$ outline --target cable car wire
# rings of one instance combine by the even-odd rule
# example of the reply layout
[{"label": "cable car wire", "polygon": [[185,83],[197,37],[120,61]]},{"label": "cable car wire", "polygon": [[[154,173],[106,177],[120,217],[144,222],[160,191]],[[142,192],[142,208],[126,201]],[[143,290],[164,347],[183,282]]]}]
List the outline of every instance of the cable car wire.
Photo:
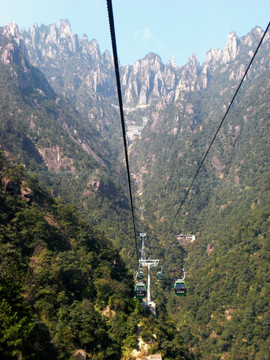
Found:
[{"label": "cable car wire", "polygon": [[204,156],[186,192],[174,217],[170,224],[169,228],[171,228],[173,223],[179,214],[193,185],[202,167],[217,136],[230,110],[236,97],[249,70],[258,51],[264,39],[266,34],[268,31],[270,24],[270,22],[269,22],[254,53],[240,82],[224,115],[220,123]]},{"label": "cable car wire", "polygon": [[120,75],[118,57],[117,52],[116,39],[113,13],[112,2],[111,0],[107,0],[107,6],[109,22],[111,38],[113,54],[115,70],[117,90],[118,94],[119,106],[120,115],[122,128],[122,132],[124,148],[126,165],[128,181],[129,193],[133,224],[134,236],[137,261],[139,263],[138,249],[137,244],[136,233],[135,218],[135,214],[132,194],[130,170],[128,156],[128,149],[127,145],[126,136],[124,116],[122,96],[120,80]]}]

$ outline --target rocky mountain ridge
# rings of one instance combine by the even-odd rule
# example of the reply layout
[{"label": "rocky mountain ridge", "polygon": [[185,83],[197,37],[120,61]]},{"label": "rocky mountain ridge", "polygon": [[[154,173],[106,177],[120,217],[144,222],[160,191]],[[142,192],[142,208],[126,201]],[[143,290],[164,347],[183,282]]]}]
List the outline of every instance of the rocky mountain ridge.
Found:
[{"label": "rocky mountain ridge", "polygon": [[[108,50],[101,54],[97,41],[93,39],[90,42],[85,34],[81,40],[78,35],[72,33],[68,20],[61,20],[56,24],[45,26],[34,25],[27,31],[23,28],[20,32],[16,24],[7,24],[4,29],[4,33],[9,33],[27,50],[28,57],[32,64],[38,67],[43,71],[54,90],[70,98],[76,105],[78,109],[83,109],[85,100],[81,101],[80,92],[86,92],[89,97],[99,101],[101,96],[107,98],[116,98],[113,62]],[[138,105],[146,105],[154,101],[162,101],[167,103],[176,102],[183,91],[199,91],[207,88],[213,74],[217,69],[221,72],[226,71],[233,61],[236,65],[241,60],[241,54],[246,53],[246,63],[250,58],[263,33],[262,28],[256,27],[248,34],[240,39],[234,31],[229,34],[224,50],[218,49],[211,49],[206,53],[205,61],[201,66],[196,55],[191,54],[186,65],[181,67],[176,65],[174,60],[164,65],[158,55],[150,53],[144,58],[139,60],[133,65],[121,66],[122,88],[125,107],[130,107]],[[240,79],[244,70],[244,65],[236,72],[232,72],[230,79],[235,81]],[[262,60],[262,66],[267,65],[268,59]],[[90,120],[91,114],[87,113]]]},{"label": "rocky mountain ridge", "polygon": [[[78,120],[76,124],[67,123],[64,114],[58,114],[57,119],[66,130],[73,142],[77,143],[81,149],[96,160],[105,168],[112,161],[112,167],[119,162],[121,155],[121,138],[115,88],[115,78],[112,59],[108,51],[101,55],[96,39],[89,41],[85,34],[81,39],[72,33],[69,22],[61,19],[57,24],[46,26],[33,25],[27,32],[24,28],[20,31],[16,24],[9,24],[0,30],[6,42],[1,48],[1,59],[3,64],[16,63],[19,70],[14,72],[14,76],[18,76],[20,87],[26,89],[35,88],[40,97],[50,97],[55,103],[64,102],[56,94],[64,95],[78,110]],[[132,66],[121,66],[121,81],[125,108],[131,110],[126,112],[126,119],[129,124],[141,126],[140,119],[146,119],[142,132],[162,135],[165,131],[176,139],[189,134],[201,133],[205,129],[207,122],[211,121],[219,111],[223,111],[234,89],[238,84],[255,49],[263,32],[260,28],[256,27],[249,34],[239,39],[234,32],[230,33],[224,51],[217,49],[210,49],[206,55],[205,61],[201,66],[195,54],[191,54],[187,64],[181,67],[170,61],[164,65],[158,55],[150,53],[143,59],[139,60]],[[72,161],[68,158],[63,160],[63,164],[57,160],[62,155],[57,144],[51,148],[44,147],[43,151],[39,150],[43,159],[48,158],[47,166],[58,171],[61,166],[72,168]],[[248,76],[257,78],[269,68],[270,61],[267,55],[270,45],[268,33],[257,58],[256,70],[252,68]],[[219,104],[208,109],[209,101],[217,102],[216,94],[220,95]],[[147,161],[149,172],[156,161]],[[33,118],[30,122],[31,131],[36,127]],[[107,160],[102,159],[102,152],[106,153]],[[171,114],[169,119],[166,113],[169,109]],[[238,136],[240,131],[238,126]]]},{"label": "rocky mountain ridge", "polygon": [[[105,163],[98,154],[97,148],[99,140],[97,139],[93,142],[90,138],[86,139],[81,131],[79,123],[70,123],[67,117],[63,112],[63,107],[69,109],[69,113],[79,118],[78,113],[76,116],[76,111],[70,102],[62,97],[57,95],[49,83],[43,72],[38,68],[34,66],[29,62],[29,57],[24,42],[20,37],[16,24],[10,24],[9,32],[3,29],[0,40],[1,46],[0,53],[2,64],[7,65],[9,76],[15,80],[16,85],[25,96],[31,94],[31,105],[38,111],[42,106],[43,100],[48,100],[54,103],[56,108],[55,112],[57,122],[59,122],[75,143],[79,144],[85,151],[103,166],[106,166]],[[34,132],[39,132],[38,126],[35,123],[35,115],[31,114],[28,120],[30,129]],[[48,154],[42,158],[50,158],[49,153],[56,151],[59,163],[60,154],[58,149],[45,148],[43,152],[40,148],[40,154]],[[89,126],[90,133],[94,129]],[[102,150],[105,150],[104,145]]]},{"label": "rocky mountain ridge", "polygon": [[[115,77],[112,59],[108,51],[101,55],[96,39],[89,41],[85,34],[82,39],[72,33],[69,22],[61,19],[57,24],[46,26],[33,25],[27,32],[24,28],[20,31],[16,24],[7,24],[1,31],[6,42],[0,51],[3,64],[14,63],[16,57],[19,68],[18,75],[21,88],[26,89],[32,81],[32,87],[42,98],[51,97],[55,103],[60,101],[59,95],[68,99],[76,108],[78,113],[76,124],[68,122],[62,112],[57,118],[67,132],[71,140],[79,145],[81,149],[101,164],[105,169],[117,167],[121,158],[122,147],[115,83]],[[184,139],[187,147],[189,136],[203,134],[208,127],[207,123],[214,121],[220,112],[224,111],[233,91],[238,84],[263,33],[262,29],[257,27],[240,39],[234,32],[230,33],[224,51],[217,49],[210,49],[207,53],[204,62],[201,66],[195,54],[191,54],[187,64],[181,67],[177,66],[174,60],[164,65],[158,55],[151,53],[131,66],[121,66],[121,81],[127,124],[141,126],[142,119],[146,119],[141,135],[148,142],[154,134],[164,138],[167,132],[172,142]],[[39,148],[39,153],[45,161],[49,169],[58,171],[62,167],[72,170],[74,168],[70,156],[64,157],[58,143],[52,146]],[[267,34],[260,52],[257,56],[257,66],[249,72],[248,77],[257,78],[269,68],[270,61],[267,53],[270,47],[269,34]],[[143,159],[141,166],[134,168],[135,177],[140,177],[139,173],[146,171],[153,175],[156,161],[158,157],[157,150],[153,147],[148,159],[141,155]],[[171,149],[165,147],[161,149],[165,157],[170,158]],[[35,131],[35,121],[31,118],[30,125],[31,131]],[[100,179],[92,178],[87,183],[100,183]],[[237,139],[241,131],[238,124],[236,134]],[[134,164],[139,164],[139,160],[134,158]],[[131,141],[136,141],[136,135]],[[183,150],[177,150],[181,155]],[[84,195],[89,190],[84,189]],[[208,106],[211,102],[215,105]]]}]

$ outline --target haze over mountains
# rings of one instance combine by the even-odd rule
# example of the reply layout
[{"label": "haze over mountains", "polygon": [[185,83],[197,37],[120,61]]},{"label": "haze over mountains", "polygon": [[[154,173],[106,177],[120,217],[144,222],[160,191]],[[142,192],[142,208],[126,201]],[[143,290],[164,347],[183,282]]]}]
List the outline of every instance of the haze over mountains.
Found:
[{"label": "haze over mountains", "polygon": [[[227,108],[263,33],[258,27],[242,38],[231,32],[224,49],[209,49],[202,65],[193,53],[185,66],[179,67],[174,61],[163,64],[159,56],[151,53],[133,65],[121,67],[121,80],[127,129],[134,129],[129,141],[129,150],[138,227],[157,236],[151,244],[152,254],[162,259],[167,275],[165,283],[154,286],[154,294],[160,307],[165,304],[180,327],[184,329],[190,351],[196,358],[206,358],[209,351],[212,358],[230,359],[238,353],[241,359],[266,359],[269,322],[267,277],[270,271],[266,264],[269,237],[262,237],[258,244],[246,248],[239,253],[225,259],[221,256],[224,250],[269,230],[269,136],[270,38],[267,34],[227,119],[181,213],[172,223],[179,204]],[[0,28],[0,116],[1,120],[0,149],[9,157],[24,165],[27,171],[34,173],[49,187],[54,197],[61,195],[84,211],[91,224],[98,226],[112,239],[126,261],[136,265],[126,181],[113,61],[109,52],[101,53],[97,41],[72,34],[68,20],[61,20],[55,25],[34,25],[27,31],[12,23]],[[170,292],[170,285],[186,256],[189,268],[196,267],[201,260],[209,257],[213,251],[217,259],[204,268],[190,272],[190,297],[184,302],[176,301]],[[197,236],[197,241],[184,249],[177,241],[176,234],[191,233]],[[245,330],[252,322],[256,325],[246,335]],[[239,321],[244,315],[246,320],[244,325]],[[139,208],[145,209],[142,218]]]}]

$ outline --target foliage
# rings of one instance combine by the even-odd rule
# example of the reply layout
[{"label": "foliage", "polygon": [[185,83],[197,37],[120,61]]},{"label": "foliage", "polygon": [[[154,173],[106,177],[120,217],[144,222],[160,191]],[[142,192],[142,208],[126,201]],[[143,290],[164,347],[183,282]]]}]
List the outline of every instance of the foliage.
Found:
[{"label": "foliage", "polygon": [[[61,198],[54,200],[33,177],[28,178],[19,166],[12,165],[0,152],[0,179],[7,179],[10,175],[16,185],[11,188],[3,185],[0,192],[0,267],[0,355],[6,359],[14,359],[20,357],[24,359],[68,359],[79,349],[84,349],[92,359],[118,359],[137,345],[137,323],[145,317],[139,301],[133,299],[133,281],[126,268],[122,259],[110,241],[100,232],[91,227],[74,205],[65,203]],[[23,198],[20,189],[34,185],[31,190],[34,200],[30,202]],[[157,339],[163,339],[167,326],[161,325]],[[147,332],[151,331],[152,322],[145,319]],[[174,351],[170,351],[170,356],[174,359]]]}]

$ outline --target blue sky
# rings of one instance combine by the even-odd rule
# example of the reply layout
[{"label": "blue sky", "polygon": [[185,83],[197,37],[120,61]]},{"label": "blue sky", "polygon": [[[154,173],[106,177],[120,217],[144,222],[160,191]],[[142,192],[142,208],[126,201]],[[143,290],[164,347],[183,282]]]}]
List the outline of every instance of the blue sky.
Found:
[{"label": "blue sky", "polygon": [[[198,57],[201,64],[204,60],[206,52],[211,48],[219,48],[224,49],[228,35],[231,31],[235,31],[238,36],[244,36],[255,26],[259,26],[265,29],[270,19],[270,0],[264,0],[132,0],[112,0],[113,6],[119,59],[122,65],[133,64],[138,59],[142,58],[150,51],[160,55],[164,64],[174,56],[177,65],[183,65],[187,63],[189,55],[194,52]],[[16,22],[20,28],[24,27],[28,29],[34,23],[46,25],[56,23],[60,19],[66,19],[70,21],[72,31],[81,37],[85,32],[89,39],[96,38],[103,53],[107,48],[112,54],[107,13],[106,0],[14,0],[10,1],[2,0],[0,16],[0,27],[9,22]]]}]

